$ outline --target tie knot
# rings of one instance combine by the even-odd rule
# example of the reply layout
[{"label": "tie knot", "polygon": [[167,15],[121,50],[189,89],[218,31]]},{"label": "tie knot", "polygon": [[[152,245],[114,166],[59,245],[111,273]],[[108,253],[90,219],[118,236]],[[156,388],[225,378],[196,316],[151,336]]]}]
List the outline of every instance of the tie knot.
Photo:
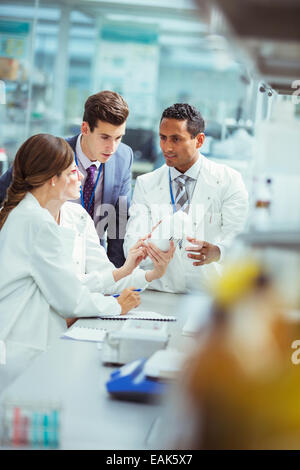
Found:
[{"label": "tie knot", "polygon": [[90,165],[86,170],[88,175],[93,177],[96,170],[96,165],[92,164],[94,165]]},{"label": "tie knot", "polygon": [[178,185],[182,186],[186,186],[185,185],[189,178],[189,176],[185,175],[181,175],[175,178],[175,179]]}]

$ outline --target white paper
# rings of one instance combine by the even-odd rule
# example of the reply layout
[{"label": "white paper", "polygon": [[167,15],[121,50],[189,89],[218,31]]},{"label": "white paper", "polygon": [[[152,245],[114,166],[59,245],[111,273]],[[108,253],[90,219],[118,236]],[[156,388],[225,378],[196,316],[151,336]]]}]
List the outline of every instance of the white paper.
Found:
[{"label": "white paper", "polygon": [[76,326],[64,333],[64,334],[60,337],[64,339],[69,339],[85,341],[99,342],[103,342],[106,334],[106,330],[102,329],[92,328],[88,328]]}]

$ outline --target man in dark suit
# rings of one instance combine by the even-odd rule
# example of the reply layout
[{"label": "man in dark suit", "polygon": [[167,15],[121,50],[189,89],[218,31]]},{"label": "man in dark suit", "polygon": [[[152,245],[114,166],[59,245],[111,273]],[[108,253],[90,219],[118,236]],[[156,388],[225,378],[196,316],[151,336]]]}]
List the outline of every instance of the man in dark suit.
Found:
[{"label": "man in dark suit", "polygon": [[[103,91],[89,97],[86,102],[81,130],[79,135],[66,139],[75,153],[75,160],[84,178],[82,185],[81,198],[74,202],[81,203],[93,219],[101,244],[105,247],[104,234],[107,229],[107,255],[117,268],[124,264],[123,243],[126,229],[127,213],[131,197],[131,169],[133,158],[133,153],[131,148],[120,142],[125,132],[126,122],[129,112],[127,103],[119,94],[109,91]],[[0,204],[5,198],[7,189],[10,184],[12,176],[12,167],[0,179]]]}]

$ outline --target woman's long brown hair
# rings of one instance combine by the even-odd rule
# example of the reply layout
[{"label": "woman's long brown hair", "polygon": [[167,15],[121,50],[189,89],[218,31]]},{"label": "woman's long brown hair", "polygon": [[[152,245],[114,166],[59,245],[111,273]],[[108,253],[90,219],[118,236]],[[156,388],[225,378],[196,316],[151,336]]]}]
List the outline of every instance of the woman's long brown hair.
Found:
[{"label": "woman's long brown hair", "polygon": [[27,192],[42,185],[55,175],[59,175],[67,168],[71,165],[74,159],[74,154],[70,146],[64,139],[47,134],[38,134],[31,137],[24,142],[19,149],[16,155],[13,167],[13,177],[12,182],[8,189],[6,198],[3,207],[0,212],[0,230],[1,230],[9,214],[19,203],[23,199]]}]

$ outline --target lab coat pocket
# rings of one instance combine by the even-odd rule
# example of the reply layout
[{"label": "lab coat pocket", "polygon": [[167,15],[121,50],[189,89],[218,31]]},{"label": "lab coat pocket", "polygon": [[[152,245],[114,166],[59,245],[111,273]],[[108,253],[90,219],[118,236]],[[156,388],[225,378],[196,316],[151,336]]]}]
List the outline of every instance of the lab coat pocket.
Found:
[{"label": "lab coat pocket", "polygon": [[208,224],[221,226],[222,220],[222,213],[220,212],[208,212],[205,217],[206,221]]},{"label": "lab coat pocket", "polygon": [[214,240],[220,233],[222,225],[222,213],[220,212],[209,212],[205,215],[204,222],[204,237],[206,241],[213,242]]}]

